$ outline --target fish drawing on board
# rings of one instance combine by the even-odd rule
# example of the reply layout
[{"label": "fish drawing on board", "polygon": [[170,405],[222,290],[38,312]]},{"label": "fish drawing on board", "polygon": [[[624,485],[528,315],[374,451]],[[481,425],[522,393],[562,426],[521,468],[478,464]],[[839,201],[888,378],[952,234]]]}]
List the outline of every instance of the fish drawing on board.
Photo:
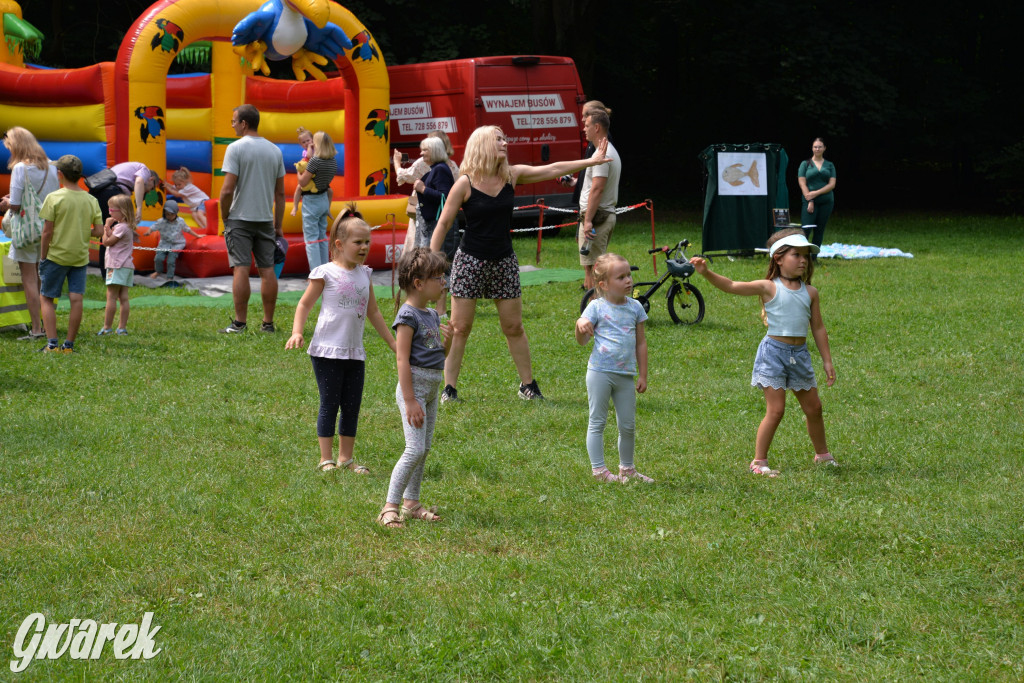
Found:
[{"label": "fish drawing on board", "polygon": [[759,173],[757,167],[757,162],[755,159],[751,164],[749,170],[743,171],[741,162],[726,167],[722,174],[722,179],[729,184],[733,186],[739,186],[743,184],[743,178],[749,177],[754,186],[760,188],[759,179]]}]

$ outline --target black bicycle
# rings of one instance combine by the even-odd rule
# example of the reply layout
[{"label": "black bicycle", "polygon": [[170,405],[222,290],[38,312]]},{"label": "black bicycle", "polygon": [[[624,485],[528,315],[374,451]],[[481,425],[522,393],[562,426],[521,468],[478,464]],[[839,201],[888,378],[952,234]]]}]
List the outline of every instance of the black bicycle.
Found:
[{"label": "black bicycle", "polygon": [[[641,303],[646,313],[650,313],[650,301],[656,291],[668,280],[672,280],[666,295],[669,314],[676,324],[697,324],[703,319],[705,311],[705,302],[699,290],[687,280],[696,272],[685,252],[685,248],[691,244],[685,238],[673,247],[666,246],[648,250],[649,255],[660,252],[666,254],[666,272],[659,280],[651,282],[635,282],[633,286],[632,297]],[[591,288],[585,292],[581,301],[581,314],[595,294],[595,289]],[[640,268],[631,265],[631,270],[636,271]]]}]

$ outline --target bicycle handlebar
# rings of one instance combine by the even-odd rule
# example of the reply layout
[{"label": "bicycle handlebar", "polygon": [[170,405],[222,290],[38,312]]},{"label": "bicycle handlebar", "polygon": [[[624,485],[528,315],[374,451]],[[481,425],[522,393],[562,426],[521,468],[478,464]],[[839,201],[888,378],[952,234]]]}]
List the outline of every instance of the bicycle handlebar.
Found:
[{"label": "bicycle handlebar", "polygon": [[648,250],[647,254],[666,253],[676,250],[682,250],[691,245],[689,239],[683,239],[674,246],[675,247],[665,246],[659,247]]}]

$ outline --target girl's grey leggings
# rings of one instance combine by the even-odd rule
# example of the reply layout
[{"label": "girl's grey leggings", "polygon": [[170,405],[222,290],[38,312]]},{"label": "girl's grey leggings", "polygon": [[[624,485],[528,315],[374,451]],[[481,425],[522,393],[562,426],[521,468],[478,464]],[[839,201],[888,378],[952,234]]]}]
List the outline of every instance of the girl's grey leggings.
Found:
[{"label": "girl's grey leggings", "polygon": [[605,467],[603,437],[610,399],[614,403],[618,432],[619,466],[626,469],[634,467],[635,425],[636,395],[634,378],[630,376],[596,371],[588,369],[586,379],[590,415],[586,439],[586,446],[593,469]]},{"label": "girl's grey leggings", "polygon": [[404,499],[418,501],[425,460],[430,449],[435,423],[439,398],[438,390],[443,377],[443,371],[439,369],[429,369],[412,366],[413,389],[415,397],[423,410],[425,415],[422,427],[418,428],[412,426],[407,419],[404,400],[400,383],[396,389],[396,399],[401,415],[406,444],[405,450],[393,469],[387,496],[387,503],[398,504]]}]

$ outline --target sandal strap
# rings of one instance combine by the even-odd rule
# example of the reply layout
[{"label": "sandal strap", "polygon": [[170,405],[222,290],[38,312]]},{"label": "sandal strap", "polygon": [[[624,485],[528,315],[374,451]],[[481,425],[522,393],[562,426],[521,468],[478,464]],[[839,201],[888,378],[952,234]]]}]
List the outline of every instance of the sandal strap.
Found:
[{"label": "sandal strap", "polygon": [[386,508],[381,511],[377,518],[377,523],[382,526],[392,528],[399,528],[403,526],[403,517],[401,512],[399,509],[391,508]]},{"label": "sandal strap", "polygon": [[345,462],[340,461],[336,464],[340,468],[347,469],[359,474],[369,474],[369,470],[364,466],[355,462],[354,458],[344,461]]},{"label": "sandal strap", "polygon": [[409,518],[432,522],[441,518],[437,514],[437,506],[432,506],[426,509],[421,503],[417,503],[414,507],[408,507],[402,506],[402,515],[403,519]]},{"label": "sandal strap", "polygon": [[325,461],[322,461],[318,464],[317,469],[319,471],[324,471],[327,466],[332,466],[332,469],[337,468],[337,463],[333,460],[329,460]]}]

